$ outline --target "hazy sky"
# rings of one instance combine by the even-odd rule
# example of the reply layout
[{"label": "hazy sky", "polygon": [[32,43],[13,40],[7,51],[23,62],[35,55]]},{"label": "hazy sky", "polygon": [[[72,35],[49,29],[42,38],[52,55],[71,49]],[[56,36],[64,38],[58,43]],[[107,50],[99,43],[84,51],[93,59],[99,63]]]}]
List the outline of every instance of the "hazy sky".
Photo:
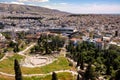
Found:
[{"label": "hazy sky", "polygon": [[120,0],[0,0],[0,2],[5,3],[21,4],[29,5],[40,6],[41,6],[53,9],[57,9],[63,11],[74,13],[78,13],[85,14],[83,13],[87,14],[90,13],[105,14],[112,14],[112,13],[116,14],[120,14]]}]

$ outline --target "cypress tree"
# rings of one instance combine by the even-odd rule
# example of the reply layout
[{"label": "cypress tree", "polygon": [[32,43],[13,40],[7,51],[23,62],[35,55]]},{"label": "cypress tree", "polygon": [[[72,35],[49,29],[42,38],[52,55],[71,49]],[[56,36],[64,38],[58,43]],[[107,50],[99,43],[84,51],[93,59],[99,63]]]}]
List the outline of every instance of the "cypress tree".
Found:
[{"label": "cypress tree", "polygon": [[109,75],[111,74],[110,65],[110,60],[111,59],[107,58],[106,65],[106,74]]},{"label": "cypress tree", "polygon": [[84,70],[84,64],[83,55],[81,53],[81,58],[80,65],[80,69]]},{"label": "cypress tree", "polygon": [[46,39],[45,42],[44,46],[45,50],[45,54],[48,54],[48,41],[47,43],[48,39]]},{"label": "cypress tree", "polygon": [[58,80],[57,77],[56,73],[54,71],[52,74],[52,80]]},{"label": "cypress tree", "polygon": [[84,75],[84,79],[87,80],[95,80],[95,76],[94,71],[91,65],[92,64],[89,64]]},{"label": "cypress tree", "polygon": [[15,80],[22,80],[22,75],[20,67],[17,59],[14,60],[14,64],[15,76]]},{"label": "cypress tree", "polygon": [[115,80],[120,80],[120,68],[115,74]]},{"label": "cypress tree", "polygon": [[77,78],[77,80],[80,80],[80,77],[78,73]]},{"label": "cypress tree", "polygon": [[76,67],[78,67],[80,63],[80,58],[78,56],[77,63]]},{"label": "cypress tree", "polygon": [[84,66],[83,57],[81,60],[81,64],[80,69],[84,70]]},{"label": "cypress tree", "polygon": [[115,37],[119,36],[118,35],[118,31],[115,31]]},{"label": "cypress tree", "polygon": [[19,48],[17,43],[13,50],[15,53],[18,52],[19,52]]}]

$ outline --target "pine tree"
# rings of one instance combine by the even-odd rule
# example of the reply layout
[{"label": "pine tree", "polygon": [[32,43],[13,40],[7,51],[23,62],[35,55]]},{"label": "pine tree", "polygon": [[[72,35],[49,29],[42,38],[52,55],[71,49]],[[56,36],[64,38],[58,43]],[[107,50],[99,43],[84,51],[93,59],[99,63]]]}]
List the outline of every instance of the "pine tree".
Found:
[{"label": "pine tree", "polygon": [[58,80],[57,77],[56,73],[54,71],[52,74],[52,80]]},{"label": "pine tree", "polygon": [[22,75],[20,67],[17,59],[14,60],[14,64],[15,76],[15,80],[22,80]]}]

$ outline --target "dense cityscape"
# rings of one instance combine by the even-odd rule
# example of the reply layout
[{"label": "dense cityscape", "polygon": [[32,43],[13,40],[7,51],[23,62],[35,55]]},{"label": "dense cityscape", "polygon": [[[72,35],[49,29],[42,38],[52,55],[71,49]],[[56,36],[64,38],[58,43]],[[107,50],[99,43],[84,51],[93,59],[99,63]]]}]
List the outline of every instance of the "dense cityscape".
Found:
[{"label": "dense cityscape", "polygon": [[6,4],[0,3],[0,80],[120,80],[120,24],[120,14],[74,14],[57,10],[40,7],[14,4]]}]

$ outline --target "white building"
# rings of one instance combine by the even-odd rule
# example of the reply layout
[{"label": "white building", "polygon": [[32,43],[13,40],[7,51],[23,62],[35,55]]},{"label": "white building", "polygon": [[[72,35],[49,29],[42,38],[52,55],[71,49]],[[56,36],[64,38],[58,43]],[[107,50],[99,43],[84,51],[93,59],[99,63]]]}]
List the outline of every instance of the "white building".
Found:
[{"label": "white building", "polygon": [[5,36],[3,36],[0,32],[0,42],[3,41],[7,40],[5,38]]},{"label": "white building", "polygon": [[47,29],[51,32],[56,33],[64,33],[71,34],[75,32],[76,32],[78,31],[74,28],[65,27],[63,28],[55,28]]}]

